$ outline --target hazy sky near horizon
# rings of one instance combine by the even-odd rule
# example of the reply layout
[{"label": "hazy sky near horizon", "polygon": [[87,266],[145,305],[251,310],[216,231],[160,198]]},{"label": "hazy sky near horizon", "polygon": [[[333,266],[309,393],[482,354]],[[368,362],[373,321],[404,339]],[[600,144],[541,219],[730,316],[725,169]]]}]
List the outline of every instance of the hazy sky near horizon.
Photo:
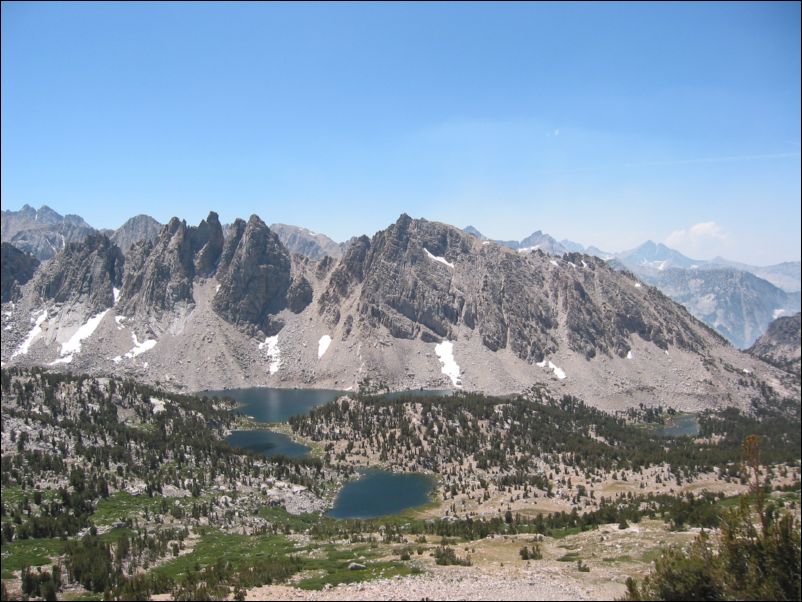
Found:
[{"label": "hazy sky near horizon", "polygon": [[195,224],[213,209],[226,221],[256,213],[266,221],[302,225],[340,240],[385,228],[402,212],[463,227],[471,223],[491,238],[520,239],[536,230],[616,252],[651,238],[702,260],[718,255],[759,265],[800,258],[800,3],[500,4],[17,3],[2,2],[2,209],[47,205],[61,213],[78,213],[95,227],[116,227],[133,214],[148,213],[163,223],[175,214]]}]

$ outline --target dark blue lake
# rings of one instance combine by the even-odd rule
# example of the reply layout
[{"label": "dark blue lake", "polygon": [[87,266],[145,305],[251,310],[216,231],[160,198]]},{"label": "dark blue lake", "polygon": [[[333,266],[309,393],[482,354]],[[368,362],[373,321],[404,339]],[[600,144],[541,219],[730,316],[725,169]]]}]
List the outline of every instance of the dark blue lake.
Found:
[{"label": "dark blue lake", "polygon": [[214,391],[203,391],[203,395],[218,397],[227,397],[235,400],[240,405],[239,410],[245,414],[252,417],[255,421],[265,423],[286,423],[291,416],[305,414],[315,407],[322,405],[338,398],[344,392],[340,391],[319,389],[283,389],[259,387],[255,388],[233,389]]},{"label": "dark blue lake", "polygon": [[366,470],[358,480],[346,483],[335,500],[333,509],[328,512],[327,516],[340,519],[365,519],[396,514],[404,510],[429,503],[429,495],[435,484],[434,479],[429,476],[415,473],[401,474],[378,470]]},{"label": "dark blue lake", "polygon": [[309,451],[308,447],[294,441],[284,434],[266,430],[248,430],[246,431],[234,431],[225,440],[233,447],[240,448],[259,453],[267,457],[279,455],[283,455],[292,458],[299,458],[307,455]]},{"label": "dark blue lake", "polygon": [[670,423],[656,430],[657,435],[674,437],[683,436],[693,436],[698,435],[700,426],[696,417],[694,414],[677,415],[672,418]]}]

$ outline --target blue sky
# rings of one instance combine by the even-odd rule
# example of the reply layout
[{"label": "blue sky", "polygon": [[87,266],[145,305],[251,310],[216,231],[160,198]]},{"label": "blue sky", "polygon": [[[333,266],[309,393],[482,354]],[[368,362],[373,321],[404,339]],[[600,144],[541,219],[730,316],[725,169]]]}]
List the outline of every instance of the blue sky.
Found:
[{"label": "blue sky", "polygon": [[672,243],[678,250],[703,259],[718,254],[737,260],[763,264],[800,259],[800,7],[799,3],[639,4],[194,4],[2,3],[2,208],[47,204],[61,213],[78,213],[96,227],[116,227],[133,214],[148,213],[164,222],[174,214],[196,223],[212,208],[226,221],[256,213],[267,221],[304,225],[339,240],[384,228],[402,212],[463,226],[472,224],[493,238],[520,239],[537,229],[608,250],[628,249],[647,239]]}]

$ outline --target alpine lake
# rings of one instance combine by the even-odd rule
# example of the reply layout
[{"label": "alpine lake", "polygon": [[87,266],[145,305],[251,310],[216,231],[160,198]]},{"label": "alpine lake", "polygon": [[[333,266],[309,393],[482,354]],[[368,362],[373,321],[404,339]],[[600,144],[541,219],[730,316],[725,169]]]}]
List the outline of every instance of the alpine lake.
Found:
[{"label": "alpine lake", "polygon": [[[316,389],[242,388],[200,392],[204,396],[232,398],[238,405],[237,411],[242,412],[255,422],[266,425],[264,429],[242,430],[232,432],[226,439],[232,447],[245,449],[268,457],[281,455],[291,458],[301,458],[309,453],[308,447],[294,441],[286,435],[269,429],[269,424],[287,423],[290,417],[307,413],[316,407],[337,399],[344,391]],[[397,514],[405,510],[421,506],[429,502],[429,496],[435,485],[435,481],[431,476],[418,473],[395,473],[380,469],[367,469],[360,472],[360,477],[345,484],[336,497],[333,508],[327,512],[327,516],[338,519],[366,519]],[[409,391],[388,394],[388,398],[395,399],[407,396],[438,395],[448,395],[452,391]]]},{"label": "alpine lake", "polygon": [[699,434],[700,426],[696,414],[679,414],[671,418],[668,424],[662,426],[657,429],[656,433],[661,436],[668,437],[695,436]]}]

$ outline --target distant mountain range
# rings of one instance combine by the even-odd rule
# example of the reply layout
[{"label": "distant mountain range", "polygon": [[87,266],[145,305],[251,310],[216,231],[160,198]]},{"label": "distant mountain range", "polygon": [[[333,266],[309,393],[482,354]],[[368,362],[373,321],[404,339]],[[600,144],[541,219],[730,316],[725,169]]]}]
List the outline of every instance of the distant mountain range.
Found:
[{"label": "distant mountain range", "polygon": [[[339,260],[327,255],[317,260],[290,251],[278,234],[256,215],[223,227],[214,211],[195,227],[173,217],[152,239],[152,221],[136,218],[117,237],[126,250],[103,233],[95,231],[79,242],[69,242],[49,260],[37,266],[32,256],[4,252],[3,279],[12,283],[2,313],[2,365],[45,365],[90,373],[123,375],[177,389],[194,390],[226,386],[312,386],[349,389],[364,385],[392,388],[463,388],[504,394],[542,385],[560,394],[572,394],[605,409],[660,404],[690,410],[734,404],[745,408],[761,395],[798,396],[798,385],[786,383],[786,373],[738,350],[668,297],[598,258],[575,252],[556,257],[538,249],[522,251],[484,241],[446,224],[403,216],[373,237],[361,236],[349,242]],[[535,247],[545,236],[538,232],[524,243]]]},{"label": "distant mountain range", "polygon": [[[771,266],[754,266],[733,262],[719,257],[709,261],[692,259],[663,244],[648,241],[634,249],[617,253],[608,252],[565,239],[560,241],[539,230],[519,241],[490,240],[475,227],[469,226],[463,230],[486,244],[492,243],[526,254],[539,251],[555,257],[562,257],[570,253],[582,253],[603,259],[616,269],[631,271],[646,283],[657,287],[739,348],[749,347],[766,329],[771,321],[780,315],[790,315],[800,310],[800,262],[787,262]],[[36,210],[26,205],[19,211],[3,211],[2,240],[42,261],[48,261],[68,243],[78,241],[98,232],[76,215],[62,216],[46,206]],[[356,236],[346,243],[338,243],[325,235],[295,225],[271,224],[270,229],[289,252],[317,261],[329,257],[336,260],[342,258],[348,246],[357,240]],[[119,229],[103,231],[124,254],[140,240],[155,244],[163,225],[146,214],[128,219]],[[11,296],[15,282],[4,289],[4,295]],[[223,235],[228,238],[231,225],[222,225]]]},{"label": "distant mountain range", "polygon": [[[787,262],[771,266],[760,267],[728,261],[720,257],[710,261],[692,259],[661,243],[648,241],[634,249],[617,253],[611,253],[566,240],[558,242],[547,234],[538,231],[521,241],[491,241],[523,252],[538,249],[555,256],[562,256],[569,252],[580,252],[601,258],[617,269],[631,271],[645,282],[656,287],[676,301],[684,305],[693,315],[706,323],[739,348],[749,347],[766,329],[771,321],[779,316],[792,314],[800,310],[800,262]],[[471,225],[464,230],[484,241],[489,240]]]},{"label": "distant mountain range", "polygon": [[559,242],[549,235],[539,230],[531,234],[520,241],[491,240],[484,236],[479,230],[472,226],[467,226],[464,231],[484,241],[492,242],[520,252],[528,252],[538,250],[551,255],[561,256],[569,252],[584,252],[584,246],[566,240]]},{"label": "distant mountain range", "polygon": [[345,244],[337,243],[327,236],[298,226],[282,224],[271,224],[270,229],[277,234],[281,241],[291,253],[298,253],[316,261],[327,256],[337,259],[342,256]]},{"label": "distant mountain range", "polygon": [[41,261],[49,260],[56,254],[63,249],[66,243],[81,241],[88,235],[96,231],[77,215],[70,215],[62,216],[46,206],[36,210],[26,204],[18,211],[2,211],[2,224],[0,228],[3,242],[11,243],[18,249],[31,254]]}]

